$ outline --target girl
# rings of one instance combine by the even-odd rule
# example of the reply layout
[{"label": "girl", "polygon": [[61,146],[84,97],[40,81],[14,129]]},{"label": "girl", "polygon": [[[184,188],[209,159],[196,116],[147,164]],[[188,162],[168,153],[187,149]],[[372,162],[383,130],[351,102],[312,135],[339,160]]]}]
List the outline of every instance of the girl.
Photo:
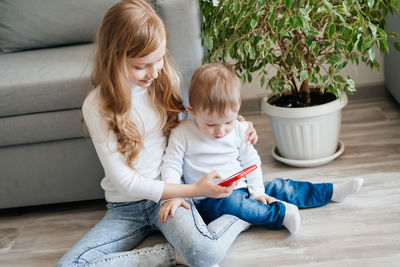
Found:
[{"label": "girl", "polygon": [[[84,118],[97,153],[105,172],[101,185],[104,190],[108,209],[103,219],[60,259],[56,266],[165,266],[180,263],[179,254],[189,264],[195,266],[210,266],[221,261],[233,241],[240,232],[247,228],[248,224],[230,215],[224,216],[206,226],[191,202],[183,208],[176,210],[175,217],[162,224],[158,218],[160,199],[181,197],[188,198],[199,196],[218,198],[229,196],[235,186],[223,187],[215,185],[212,180],[218,177],[216,172],[208,173],[196,184],[188,185],[166,184],[160,180],[160,167],[167,140],[166,134],[179,123],[178,116],[184,109],[179,93],[179,84],[178,75],[170,63],[166,51],[168,33],[162,21],[149,4],[142,0],[117,2],[106,14],[99,29],[92,81],[94,87],[85,100],[82,109]],[[154,247],[137,250],[134,249],[145,237],[159,229],[171,244],[161,244]],[[253,128],[248,138],[254,142],[258,139]]]}]

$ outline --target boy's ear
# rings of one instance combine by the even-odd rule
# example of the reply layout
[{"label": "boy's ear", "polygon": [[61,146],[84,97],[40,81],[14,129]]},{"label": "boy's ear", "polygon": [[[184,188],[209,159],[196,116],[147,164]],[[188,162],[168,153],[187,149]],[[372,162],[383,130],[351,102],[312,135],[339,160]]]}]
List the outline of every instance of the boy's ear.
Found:
[{"label": "boy's ear", "polygon": [[189,112],[192,116],[195,116],[195,113],[192,107],[188,104],[186,104],[185,107]]}]

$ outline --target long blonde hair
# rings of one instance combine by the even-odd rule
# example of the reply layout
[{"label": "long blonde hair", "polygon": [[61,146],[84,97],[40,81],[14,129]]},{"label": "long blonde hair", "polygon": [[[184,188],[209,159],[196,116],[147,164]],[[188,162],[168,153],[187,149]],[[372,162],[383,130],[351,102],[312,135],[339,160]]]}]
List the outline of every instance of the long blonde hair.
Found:
[{"label": "long blonde hair", "polygon": [[[118,149],[125,157],[129,166],[133,169],[133,161],[139,153],[143,147],[143,138],[135,123],[130,120],[131,103],[131,86],[127,73],[127,58],[143,57],[155,51],[164,41],[168,40],[168,32],[161,19],[149,4],[141,0],[128,0],[119,2],[109,9],[103,19],[97,35],[97,49],[94,61],[94,68],[92,76],[92,83],[95,88],[99,88],[102,105],[100,109],[101,115],[108,121],[110,128],[117,135],[118,143]],[[179,122],[178,114],[185,111],[180,95],[178,74],[171,64],[167,54],[164,54],[164,66],[158,77],[148,88],[148,92],[161,117],[162,122],[166,121],[163,127],[163,133],[167,135],[169,130],[177,126]]]}]

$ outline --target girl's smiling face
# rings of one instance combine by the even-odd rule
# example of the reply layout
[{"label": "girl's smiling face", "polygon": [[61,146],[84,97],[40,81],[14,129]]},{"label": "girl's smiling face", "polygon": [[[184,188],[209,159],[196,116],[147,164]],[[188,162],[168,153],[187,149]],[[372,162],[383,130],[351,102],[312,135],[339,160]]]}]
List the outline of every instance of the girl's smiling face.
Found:
[{"label": "girl's smiling face", "polygon": [[153,81],[157,78],[159,73],[163,67],[164,63],[164,56],[166,52],[166,41],[164,41],[159,47],[158,49],[144,57],[132,58],[127,58],[127,67],[129,80],[133,83],[137,85],[142,87],[146,87],[150,86]]}]

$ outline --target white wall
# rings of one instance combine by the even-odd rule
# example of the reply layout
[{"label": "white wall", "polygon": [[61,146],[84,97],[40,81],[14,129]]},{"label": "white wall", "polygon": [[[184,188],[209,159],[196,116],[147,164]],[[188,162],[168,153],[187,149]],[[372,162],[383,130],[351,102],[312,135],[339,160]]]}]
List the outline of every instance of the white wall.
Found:
[{"label": "white wall", "polygon": [[[384,83],[383,60],[384,56],[377,53],[376,60],[380,63],[381,67],[380,71],[372,70],[362,62],[357,68],[356,72],[350,62],[342,72],[345,76],[350,75],[356,84],[356,88],[365,86],[370,85],[380,84]],[[261,88],[259,80],[255,74],[253,80],[251,84],[244,84],[242,91],[242,99],[260,98],[266,95],[266,91],[265,88]]]}]

